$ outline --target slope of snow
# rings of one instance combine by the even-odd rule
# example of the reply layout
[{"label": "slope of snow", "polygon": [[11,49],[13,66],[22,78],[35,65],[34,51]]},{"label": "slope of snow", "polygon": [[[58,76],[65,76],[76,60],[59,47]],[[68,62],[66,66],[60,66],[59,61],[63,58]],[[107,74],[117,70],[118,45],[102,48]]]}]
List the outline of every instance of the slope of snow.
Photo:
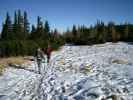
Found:
[{"label": "slope of snow", "polygon": [[[88,46],[79,46],[63,47],[59,54],[64,56],[59,56],[55,58],[56,60],[55,64],[57,71],[56,71],[58,76],[59,76],[57,84],[60,81],[64,80],[64,84],[68,83],[71,86],[67,89],[66,89],[65,93],[62,93],[58,96],[61,96],[71,100],[73,99],[80,100],[88,100],[97,99],[105,97],[113,96],[118,98],[122,98],[126,100],[132,100],[133,98],[133,76],[132,72],[133,68],[133,46],[125,43],[118,43],[114,44],[112,43],[108,43],[100,45]],[[91,68],[90,72],[86,75],[82,74],[82,68],[89,65]]]},{"label": "slope of snow", "polygon": [[98,45],[90,46],[63,46],[59,52],[53,52],[50,64],[42,63],[43,69],[42,67],[41,75],[37,73],[36,63],[32,61],[31,65],[24,65],[29,67],[26,69],[15,69],[9,67],[6,71],[3,76],[0,77],[0,100],[104,100],[133,100],[133,72],[132,74],[133,68],[133,45],[125,43],[120,42],[118,43],[107,43]]}]

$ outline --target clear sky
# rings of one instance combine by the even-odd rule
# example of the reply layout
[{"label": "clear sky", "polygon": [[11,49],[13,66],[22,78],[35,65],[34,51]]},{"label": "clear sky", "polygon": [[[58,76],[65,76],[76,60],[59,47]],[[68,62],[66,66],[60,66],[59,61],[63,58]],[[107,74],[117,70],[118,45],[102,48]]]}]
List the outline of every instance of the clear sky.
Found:
[{"label": "clear sky", "polygon": [[36,23],[36,18],[37,16],[41,16],[43,19],[44,20],[48,20],[52,28],[56,28],[61,31],[66,30],[68,26],[69,27],[70,27],[74,24],[79,25],[84,24],[88,26],[95,23],[97,19],[103,20],[104,22],[113,21],[120,23],[126,21],[130,22],[131,24],[133,21],[133,0],[0,0],[0,29],[2,25],[2,21],[3,21],[7,11],[9,12],[12,17],[13,15],[15,10],[20,9],[23,11],[26,10],[28,13],[29,20],[31,24],[34,23]]}]

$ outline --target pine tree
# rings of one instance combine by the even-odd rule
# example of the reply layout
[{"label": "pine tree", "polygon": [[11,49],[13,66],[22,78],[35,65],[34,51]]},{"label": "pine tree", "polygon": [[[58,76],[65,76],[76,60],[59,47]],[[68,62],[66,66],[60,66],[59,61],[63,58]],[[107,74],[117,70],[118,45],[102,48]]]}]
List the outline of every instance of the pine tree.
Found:
[{"label": "pine tree", "polygon": [[[37,19],[37,25],[36,32],[34,32],[34,38],[37,39],[42,39],[43,37],[44,31],[43,22],[41,21],[41,17],[38,16]],[[32,26],[33,29],[32,30],[35,28],[33,27]]]},{"label": "pine tree", "polygon": [[100,26],[101,30],[101,39],[102,37],[101,42],[104,43],[107,41],[106,36],[107,36],[106,27],[104,23],[104,22],[101,21],[101,28]]},{"label": "pine tree", "polygon": [[21,10],[18,10],[18,26],[17,24],[18,34],[17,32],[18,36],[18,39],[24,39],[24,34],[23,36],[24,30],[24,19],[22,15],[21,14]]},{"label": "pine tree", "polygon": [[37,29],[39,29],[43,27],[43,22],[42,24],[41,17],[39,15],[37,18]]},{"label": "pine tree", "polygon": [[115,26],[114,24],[111,28],[112,38],[113,42],[116,42],[117,40],[117,36]]},{"label": "pine tree", "polygon": [[107,29],[106,28],[108,27],[104,26],[103,27],[103,43],[107,42]]},{"label": "pine tree", "polygon": [[57,29],[54,29],[54,30],[53,34],[55,38],[58,37],[58,33]]},{"label": "pine tree", "polygon": [[113,41],[112,34],[112,27],[114,26],[114,22],[110,21],[108,24],[107,29],[107,34],[108,32],[107,36],[107,40],[110,42]]},{"label": "pine tree", "polygon": [[125,23],[124,35],[124,39],[127,40],[128,39],[129,31],[128,23]]},{"label": "pine tree", "polygon": [[50,30],[50,27],[48,21],[46,21],[45,24],[45,33],[48,34],[49,34]]},{"label": "pine tree", "polygon": [[76,38],[77,34],[76,26],[74,25],[73,24],[72,33],[75,38]]},{"label": "pine tree", "polygon": [[12,22],[8,12],[7,11],[5,23],[3,23],[3,27],[1,35],[1,37],[3,40],[7,40],[12,38]]},{"label": "pine tree", "polygon": [[55,30],[54,28],[54,34],[53,32],[54,36],[54,39],[59,39],[60,35],[61,36],[56,28]]},{"label": "pine tree", "polygon": [[27,16],[27,12],[25,10],[24,15],[24,38],[27,38],[29,32],[29,28],[30,29],[28,20]]},{"label": "pine tree", "polygon": [[14,17],[13,30],[13,36],[14,34],[13,38],[16,39],[17,39],[17,33],[19,32],[18,27],[18,16],[16,11],[15,10]]},{"label": "pine tree", "polygon": [[31,33],[29,37],[29,39],[33,40],[37,38],[36,31],[36,29],[34,25],[32,25]]},{"label": "pine tree", "polygon": [[34,25],[32,25],[32,28],[31,33],[37,32],[36,31],[36,29]]},{"label": "pine tree", "polygon": [[96,29],[96,41],[97,43],[101,43],[105,42],[105,36],[104,27],[104,23],[102,21],[98,20],[96,26],[95,25]]}]

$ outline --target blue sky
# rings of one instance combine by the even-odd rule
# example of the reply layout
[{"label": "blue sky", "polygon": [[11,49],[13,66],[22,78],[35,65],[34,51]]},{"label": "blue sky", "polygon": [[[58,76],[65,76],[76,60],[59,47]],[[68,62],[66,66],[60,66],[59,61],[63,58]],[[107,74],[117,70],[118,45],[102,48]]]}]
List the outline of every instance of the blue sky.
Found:
[{"label": "blue sky", "polygon": [[36,22],[36,18],[37,16],[41,16],[44,21],[47,20],[49,21],[51,28],[56,28],[60,31],[66,30],[67,28],[72,26],[73,24],[80,25],[84,24],[88,26],[91,24],[95,24],[97,19],[103,20],[105,22],[111,21],[115,21],[116,23],[120,23],[126,21],[130,22],[131,24],[133,21],[133,0],[1,0],[0,3],[0,29],[2,25],[2,21],[3,21],[7,11],[9,12],[12,17],[13,15],[15,10],[20,9],[23,11],[26,10],[28,13],[29,20],[31,24],[37,23]]}]

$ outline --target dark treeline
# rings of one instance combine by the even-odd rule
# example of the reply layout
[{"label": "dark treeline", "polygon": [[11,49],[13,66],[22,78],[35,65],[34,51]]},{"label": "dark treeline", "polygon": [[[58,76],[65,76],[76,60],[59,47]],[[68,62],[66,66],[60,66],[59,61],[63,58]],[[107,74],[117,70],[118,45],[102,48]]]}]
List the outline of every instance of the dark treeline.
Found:
[{"label": "dark treeline", "polygon": [[96,25],[88,27],[87,27],[83,25],[77,27],[76,25],[73,25],[72,30],[68,30],[62,34],[59,33],[57,29],[53,30],[51,30],[49,24],[47,20],[45,22],[43,21],[42,20],[40,16],[37,17],[37,21],[36,25],[33,25],[31,26],[28,20],[28,17],[27,12],[23,12],[23,13],[19,10],[14,12],[14,18],[11,18],[8,12],[6,15],[6,17],[4,23],[3,21],[3,25],[0,37],[0,56],[3,57],[13,56],[17,56],[21,55],[22,56],[29,55],[33,55],[34,51],[39,47],[48,47],[46,46],[50,43],[54,49],[56,49],[60,46],[66,43],[70,44],[79,45],[89,45],[101,43],[110,42],[124,41],[129,42],[133,42],[133,24],[127,23],[117,25],[113,22],[109,22],[108,25],[101,21],[97,21]]},{"label": "dark treeline", "polygon": [[54,31],[50,30],[50,27],[48,21],[43,22],[40,16],[37,17],[37,24],[35,25],[30,26],[30,24],[28,20],[27,12],[23,12],[23,13],[19,10],[14,12],[14,19],[11,19],[11,18],[8,12],[7,12],[5,20],[3,23],[3,25],[0,38],[0,56],[3,57],[13,56],[17,56],[21,55],[22,56],[29,55],[33,55],[34,51],[39,47],[44,48],[50,43],[53,47],[55,49],[57,49],[60,45],[64,44],[64,42],[62,36],[60,35],[56,29]]},{"label": "dark treeline", "polygon": [[76,27],[74,24],[73,27],[71,31],[68,28],[67,32],[64,33],[64,36],[67,43],[71,43],[77,45],[89,45],[101,43],[110,42],[124,41],[127,42],[133,42],[133,24],[130,24],[126,22],[123,24],[117,25],[113,22],[108,22],[110,23],[106,24],[103,22],[98,20],[96,24],[97,25],[91,26],[88,28],[85,26],[84,25]]}]

